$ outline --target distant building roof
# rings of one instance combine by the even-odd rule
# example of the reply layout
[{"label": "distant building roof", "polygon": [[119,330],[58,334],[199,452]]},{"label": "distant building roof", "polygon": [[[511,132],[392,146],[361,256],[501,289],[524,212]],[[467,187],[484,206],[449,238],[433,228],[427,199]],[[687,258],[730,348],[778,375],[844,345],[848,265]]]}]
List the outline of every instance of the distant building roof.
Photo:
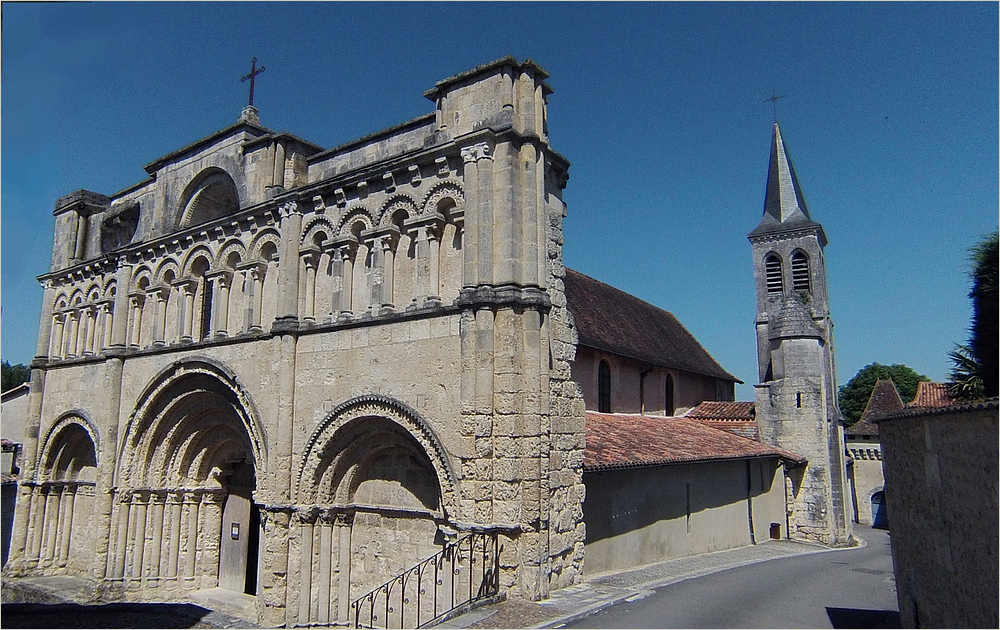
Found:
[{"label": "distant building roof", "polygon": [[878,428],[874,421],[887,414],[905,408],[892,379],[878,379],[874,387],[864,411],[859,421],[845,430],[845,435],[855,437],[867,437],[878,436]]},{"label": "distant building roof", "polygon": [[683,417],[646,416],[634,414],[605,414],[587,411],[586,416],[586,444],[584,460],[584,471],[593,471],[684,463],[767,457],[777,457],[800,464],[806,461],[803,457],[729,432],[707,426],[699,421]]},{"label": "distant building roof", "polygon": [[713,401],[705,401],[690,410],[684,417],[696,420],[711,427],[727,431],[751,439],[756,440],[760,437],[755,416],[755,407],[753,402]]},{"label": "distant building roof", "polygon": [[4,402],[28,393],[30,388],[29,383],[25,382],[8,390],[5,392],[0,393],[0,399]]},{"label": "distant building roof", "polygon": [[705,401],[690,410],[684,417],[699,419],[742,421],[755,421],[755,408],[753,402],[713,401]]},{"label": "distant building roof", "polygon": [[956,404],[950,396],[948,392],[948,385],[945,383],[933,382],[919,382],[916,394],[913,400],[906,407],[939,407],[950,406]]},{"label": "distant building roof", "polygon": [[679,321],[670,313],[618,289],[575,271],[567,269],[565,280],[566,299],[578,330],[579,340],[582,345],[656,365],[714,377],[734,382],[742,382],[722,368]]}]

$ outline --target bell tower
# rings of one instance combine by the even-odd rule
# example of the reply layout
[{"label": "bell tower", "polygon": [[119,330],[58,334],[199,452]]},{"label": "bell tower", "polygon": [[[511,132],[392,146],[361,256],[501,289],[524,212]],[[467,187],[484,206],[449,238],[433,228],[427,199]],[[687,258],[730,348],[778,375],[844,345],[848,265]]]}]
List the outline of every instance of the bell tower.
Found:
[{"label": "bell tower", "polygon": [[759,375],[755,391],[756,416],[762,441],[807,457],[807,465],[789,471],[788,527],[790,537],[834,545],[849,543],[852,530],[846,507],[846,477],[842,420],[836,398],[837,392],[833,339],[826,280],[824,253],[827,240],[822,226],[811,218],[778,125],[774,126],[763,216],[759,225],[748,236],[752,246],[757,309],[756,324]]}]

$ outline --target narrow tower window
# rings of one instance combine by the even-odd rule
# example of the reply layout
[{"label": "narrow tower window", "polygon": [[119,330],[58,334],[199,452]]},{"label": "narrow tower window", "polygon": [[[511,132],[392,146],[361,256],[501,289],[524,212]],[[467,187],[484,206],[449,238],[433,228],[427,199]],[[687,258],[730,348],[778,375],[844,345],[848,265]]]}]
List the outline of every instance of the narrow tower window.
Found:
[{"label": "narrow tower window", "polygon": [[611,409],[611,381],[610,368],[607,362],[602,360],[599,365],[598,384],[598,411],[601,413],[610,413]]},{"label": "narrow tower window", "polygon": [[792,255],[791,262],[793,286],[795,291],[810,291],[810,277],[808,256],[804,252],[798,251]]},{"label": "narrow tower window", "polygon": [[674,382],[671,374],[666,375],[665,394],[665,416],[673,416],[675,411],[674,394]]},{"label": "narrow tower window", "polygon": [[780,258],[774,254],[770,254],[765,261],[765,266],[766,288],[768,294],[780,294],[783,292],[782,279],[782,263]]}]

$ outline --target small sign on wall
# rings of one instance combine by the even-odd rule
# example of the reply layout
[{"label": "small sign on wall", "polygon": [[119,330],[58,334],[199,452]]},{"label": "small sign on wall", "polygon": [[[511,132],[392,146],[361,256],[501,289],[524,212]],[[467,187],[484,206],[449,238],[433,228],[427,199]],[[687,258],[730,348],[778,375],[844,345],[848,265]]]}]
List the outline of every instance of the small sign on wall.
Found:
[{"label": "small sign on wall", "polygon": [[240,534],[240,524],[235,522],[231,524],[231,536],[232,540],[239,540]]}]

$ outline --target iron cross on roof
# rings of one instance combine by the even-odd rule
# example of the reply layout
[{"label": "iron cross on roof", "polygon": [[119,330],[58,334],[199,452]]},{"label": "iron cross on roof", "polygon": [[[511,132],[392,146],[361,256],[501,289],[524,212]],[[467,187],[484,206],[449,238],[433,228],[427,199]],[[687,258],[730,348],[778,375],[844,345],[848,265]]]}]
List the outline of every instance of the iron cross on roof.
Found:
[{"label": "iron cross on roof", "polygon": [[241,81],[245,83],[248,79],[250,82],[249,105],[253,106],[255,82],[255,77],[264,72],[266,68],[263,66],[257,70],[256,65],[256,56],[252,60],[252,65],[251,72],[242,78]]},{"label": "iron cross on roof", "polygon": [[772,98],[764,99],[763,102],[771,102],[773,110],[774,122],[777,122],[776,107],[776,101],[781,98],[786,97],[783,95],[777,95],[776,91],[772,91]]}]

